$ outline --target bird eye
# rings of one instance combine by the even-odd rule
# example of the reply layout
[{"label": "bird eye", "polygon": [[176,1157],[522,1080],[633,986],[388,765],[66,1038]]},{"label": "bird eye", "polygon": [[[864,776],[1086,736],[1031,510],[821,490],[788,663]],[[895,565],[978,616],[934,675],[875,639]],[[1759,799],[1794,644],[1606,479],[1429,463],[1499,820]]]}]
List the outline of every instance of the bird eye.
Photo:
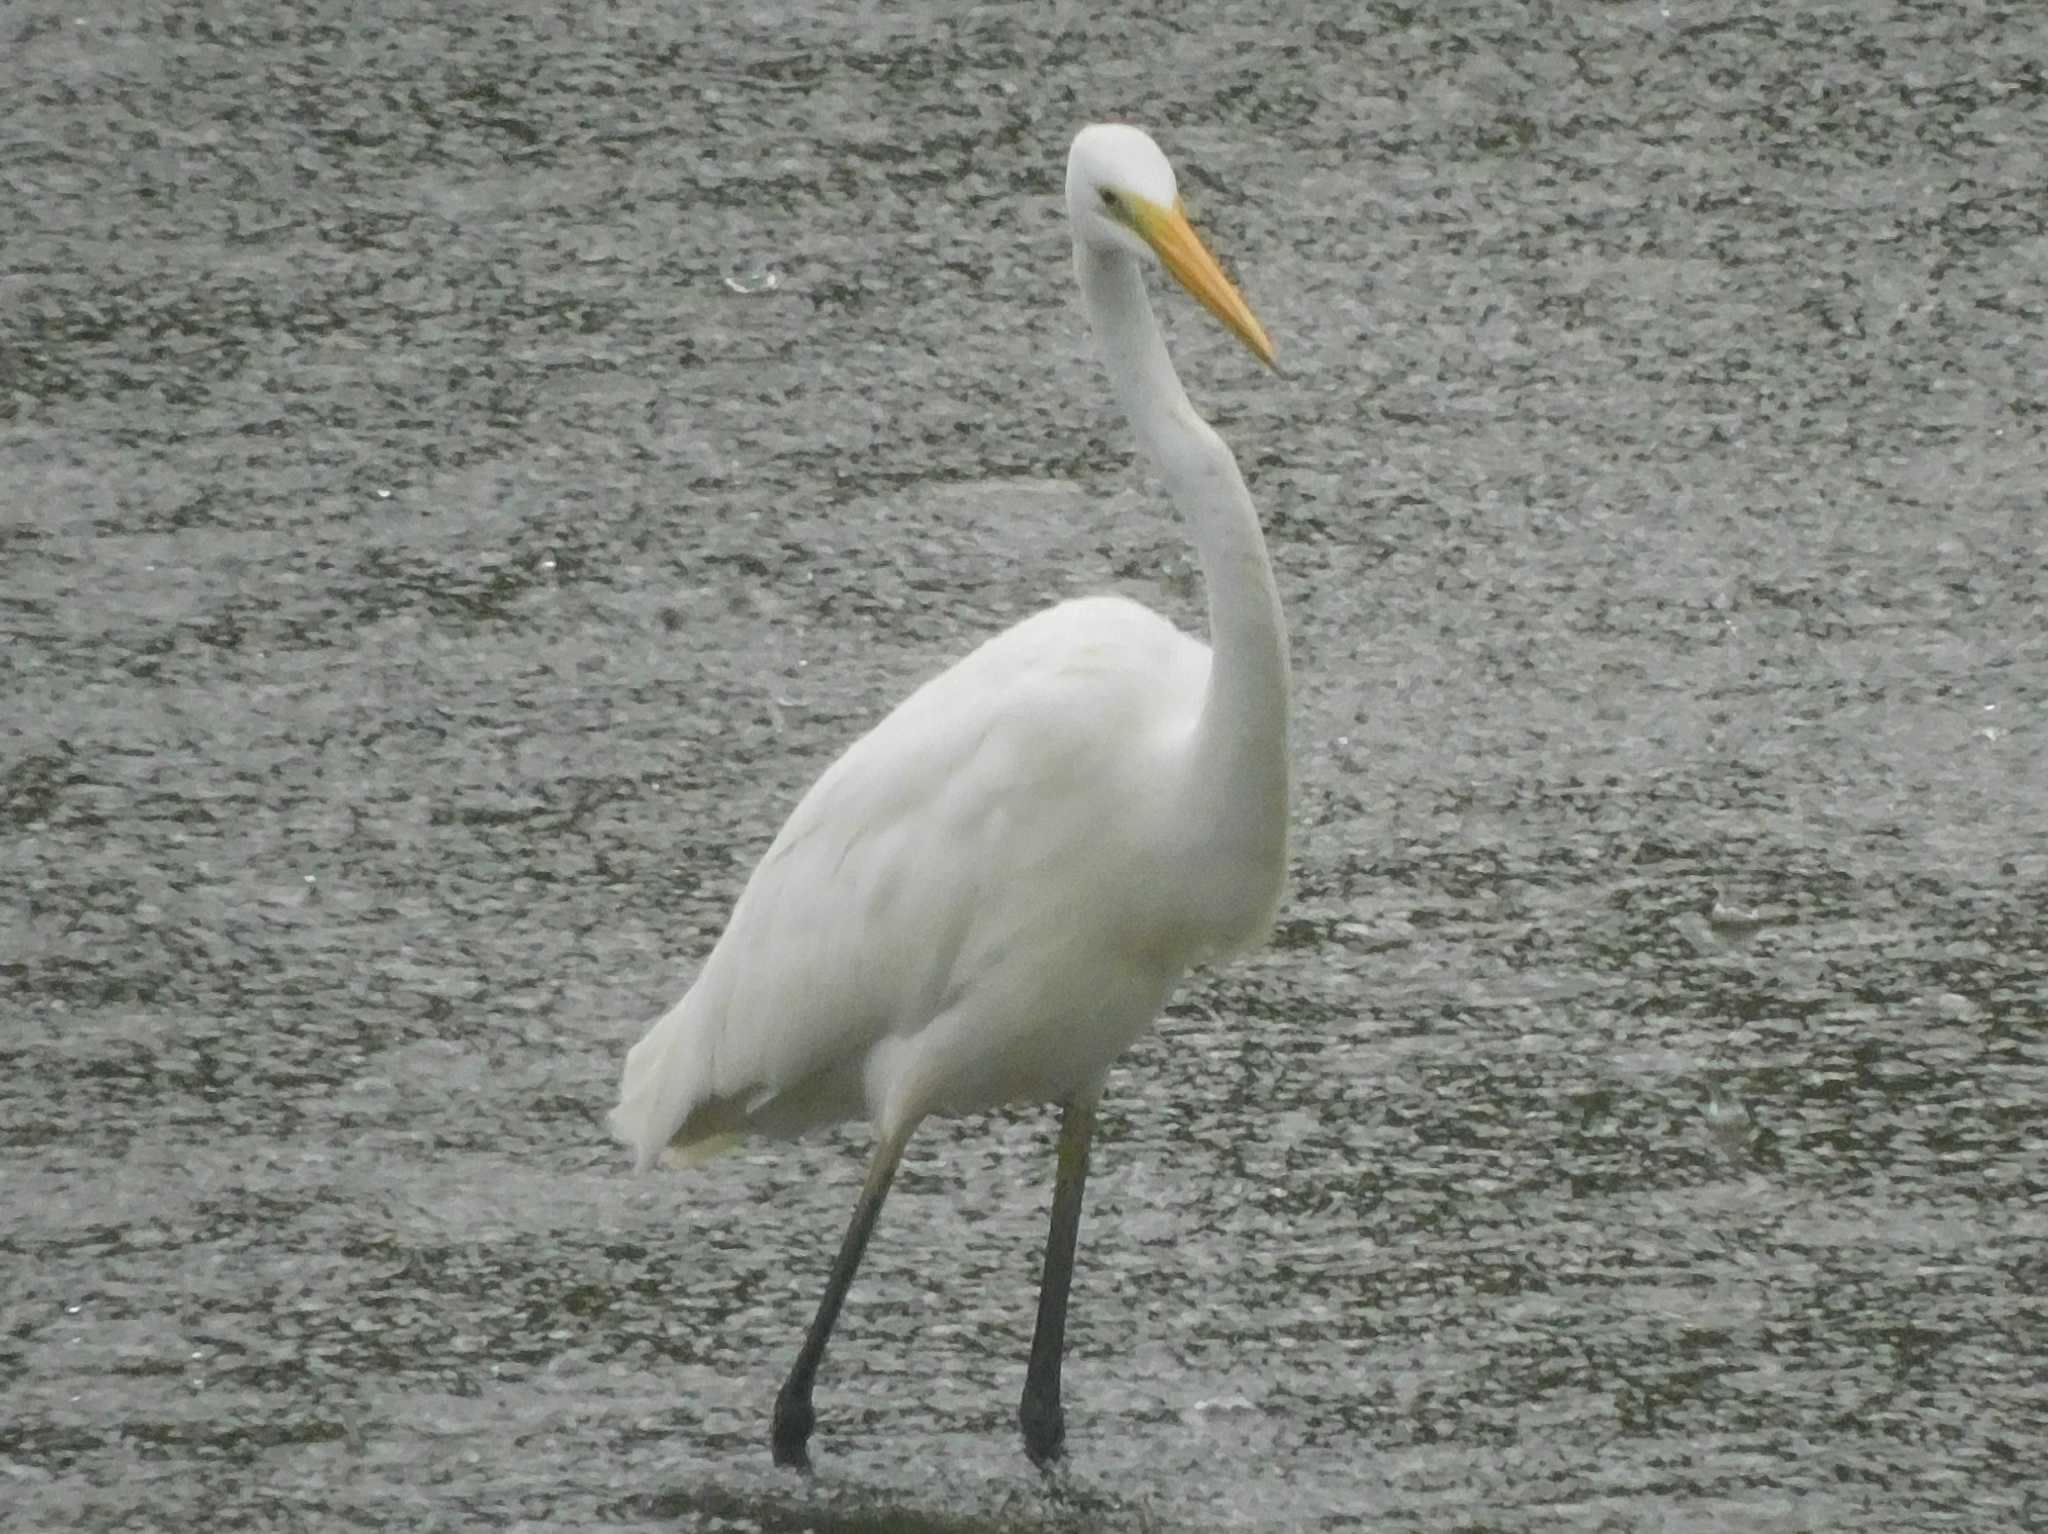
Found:
[{"label": "bird eye", "polygon": [[1104,207],[1114,210],[1118,205],[1119,200],[1117,194],[1113,189],[1105,187],[1101,189],[1099,194]]}]

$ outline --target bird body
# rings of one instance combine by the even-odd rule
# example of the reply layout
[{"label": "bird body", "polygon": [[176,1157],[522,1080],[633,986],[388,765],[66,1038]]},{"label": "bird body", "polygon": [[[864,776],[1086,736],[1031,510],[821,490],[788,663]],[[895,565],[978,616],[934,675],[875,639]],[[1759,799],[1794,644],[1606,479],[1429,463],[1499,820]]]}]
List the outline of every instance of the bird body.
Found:
[{"label": "bird body", "polygon": [[1207,688],[1210,650],[1143,606],[1116,596],[1064,601],[999,634],[914,692],[815,781],[756,868],[695,985],[631,1051],[612,1127],[644,1167],[671,1145],[686,1158],[742,1132],[784,1136],[863,1116],[884,1130],[930,1113],[962,1114],[1010,1101],[1060,1101],[1099,1074],[1146,1029],[1181,972],[1254,946],[1269,928],[1281,885],[1283,842],[1267,836],[1242,849],[1188,832],[1182,769]]},{"label": "bird body", "polygon": [[807,1467],[815,1374],[911,1134],[923,1117],[1033,1099],[1062,1104],[1057,1170],[1038,1316],[1019,1414],[1028,1455],[1044,1465],[1062,1452],[1060,1375],[1068,1294],[1095,1110],[1110,1063],[1145,1030],[1187,968],[1247,949],[1269,930],[1283,883],[1289,796],[1287,647],[1279,600],[1255,511],[1230,449],[1193,408],[1169,359],[1146,293],[1142,263],[1155,259],[1269,366],[1275,358],[1262,328],[1184,218],[1171,165],[1139,129],[1097,124],[1078,133],[1068,159],[1066,191],[1077,283],[1114,393],[1185,521],[1205,576],[1210,644],[1200,643],[1135,603],[1105,596],[1064,602],[1001,633],[917,690],[827,769],[797,806],[754,872],[696,982],[629,1052],[610,1126],[643,1167],[672,1147],[691,1161],[746,1133],[786,1136],[864,1114],[878,1130],[868,1175],[806,1339],[777,1399],[771,1439],[777,1463]]}]

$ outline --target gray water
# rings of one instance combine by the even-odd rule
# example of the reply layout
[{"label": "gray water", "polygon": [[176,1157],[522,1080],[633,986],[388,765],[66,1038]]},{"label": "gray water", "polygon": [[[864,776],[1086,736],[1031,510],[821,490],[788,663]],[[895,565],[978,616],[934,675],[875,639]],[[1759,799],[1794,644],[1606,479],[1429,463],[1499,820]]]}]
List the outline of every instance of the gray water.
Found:
[{"label": "gray water", "polygon": [[[2048,13],[2037,5],[1602,5],[755,8],[677,4],[13,4],[0,13],[0,1178],[0,1523],[25,1529],[1992,1529],[2048,1526],[2048,579],[2043,573]],[[1236,447],[1266,520],[1295,639],[1299,793],[1292,887],[1271,948],[1190,984],[1110,1083],[1070,1324],[1068,1469],[1032,1472],[1013,1426],[1052,1167],[1046,1111],[926,1126],[825,1365],[813,1480],[769,1465],[766,1418],[860,1180],[866,1132],[749,1149],[694,1176],[631,1178],[599,1127],[625,1045],[688,981],[753,860],[805,782],[906,687],[1000,626],[1064,594],[1120,588],[1198,626],[1198,572],[1107,398],[1070,291],[1058,179],[1073,127],[1109,115],[1150,124],[1284,356],[1276,380],[1177,295],[1159,301],[1192,392]],[[1701,919],[1716,889],[1776,920],[1743,949]]]}]

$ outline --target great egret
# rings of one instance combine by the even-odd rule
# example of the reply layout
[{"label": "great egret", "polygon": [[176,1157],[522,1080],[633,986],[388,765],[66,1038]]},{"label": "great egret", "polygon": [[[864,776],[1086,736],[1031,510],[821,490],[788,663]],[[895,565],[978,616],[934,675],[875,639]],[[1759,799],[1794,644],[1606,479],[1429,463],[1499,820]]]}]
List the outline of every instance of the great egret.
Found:
[{"label": "great egret", "polygon": [[802,799],[754,872],[696,982],[629,1052],[610,1127],[646,1167],[672,1148],[690,1162],[749,1132],[784,1137],[865,1114],[879,1141],[817,1314],[775,1404],[771,1442],[777,1463],[807,1468],[815,1372],[909,1138],[927,1114],[965,1114],[1019,1099],[1062,1103],[1055,1187],[1036,1326],[1019,1413],[1026,1453],[1043,1467],[1061,1454],[1060,1376],[1066,1309],[1090,1141],[1107,1068],[1146,1028],[1186,969],[1249,949],[1270,931],[1287,859],[1289,669],[1282,613],[1255,510],[1228,445],[1197,414],[1180,383],[1150,309],[1140,265],[1147,252],[1270,367],[1275,356],[1258,320],[1187,223],[1167,157],[1136,127],[1094,124],[1073,140],[1065,181],[1077,279],[1114,392],[1186,520],[1206,578],[1211,649],[1134,602],[1104,596],[1067,601],[1015,625],[918,689],[828,768]]}]

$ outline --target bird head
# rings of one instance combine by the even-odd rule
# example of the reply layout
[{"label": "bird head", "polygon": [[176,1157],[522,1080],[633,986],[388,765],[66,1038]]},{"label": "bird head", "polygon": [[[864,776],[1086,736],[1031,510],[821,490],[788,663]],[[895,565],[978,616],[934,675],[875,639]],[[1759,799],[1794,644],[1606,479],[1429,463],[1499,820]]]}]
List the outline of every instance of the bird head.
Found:
[{"label": "bird head", "polygon": [[1136,258],[1155,256],[1169,274],[1270,368],[1277,366],[1273,347],[1252,310],[1189,224],[1180,200],[1173,167],[1151,137],[1138,128],[1121,124],[1096,124],[1083,128],[1075,138],[1068,160],[1066,193],[1070,220],[1077,241],[1097,251],[1117,251]]}]

